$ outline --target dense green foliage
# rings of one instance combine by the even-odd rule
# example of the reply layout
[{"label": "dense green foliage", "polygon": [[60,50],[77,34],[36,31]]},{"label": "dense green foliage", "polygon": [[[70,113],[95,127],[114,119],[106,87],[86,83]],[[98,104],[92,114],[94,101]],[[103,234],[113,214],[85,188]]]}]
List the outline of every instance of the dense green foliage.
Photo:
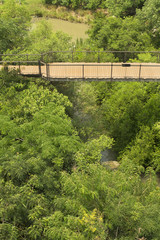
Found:
[{"label": "dense green foliage", "polygon": [[121,83],[107,84],[102,83],[98,84],[95,83],[94,85],[97,97],[97,102],[100,106],[101,115],[103,120],[104,126],[107,130],[110,135],[114,138],[115,142],[114,146],[116,151],[120,153],[121,160],[125,159],[129,159],[137,164],[146,167],[151,166],[158,171],[160,167],[159,148],[160,141],[159,138],[160,100],[160,87],[159,83],[126,83]]},{"label": "dense green foliage", "polygon": [[25,6],[22,6],[11,0],[7,0],[7,2],[1,6],[0,11],[0,52],[2,53],[6,51],[8,49],[12,49],[23,45],[27,34],[27,30],[29,29],[30,16]]},{"label": "dense green foliage", "polygon": [[121,0],[119,1],[113,0],[74,0],[45,0],[45,3],[48,4],[52,4],[59,5],[75,9],[78,8],[88,9],[95,10],[98,8],[107,8],[115,14],[128,14],[130,15],[135,13],[136,8],[141,8],[143,5],[145,1],[146,0],[137,0],[133,2],[134,1],[128,0],[123,1]]},{"label": "dense green foliage", "polygon": [[[118,240],[159,240],[160,232],[160,188],[157,182],[156,173],[160,171],[160,83],[78,83],[52,84],[41,80],[29,79],[19,76],[16,71],[9,72],[6,67],[0,71],[0,239],[5,240]],[[123,56],[111,53],[107,54],[102,53],[103,50],[154,50],[159,48],[159,1],[155,0],[118,1],[114,0],[99,1],[95,0],[83,1],[72,0],[52,1],[46,0],[47,4],[54,4],[66,6],[74,9],[79,7],[95,10],[99,8],[107,8],[108,15],[98,13],[90,26],[89,38],[86,42],[78,41],[73,44],[69,36],[61,32],[53,33],[51,27],[45,21],[41,21],[35,28],[31,27],[30,14],[24,1],[17,1],[5,0],[4,4],[0,5],[0,49],[2,53],[30,53],[41,54],[48,51],[64,51],[73,49],[80,50],[95,50],[100,51],[94,54],[86,52],[68,54],[59,53],[43,56],[43,61],[121,61]],[[101,163],[101,153],[107,149],[113,148],[116,152],[121,166],[113,172],[108,166]],[[130,61],[157,61],[157,59],[148,52],[125,57]],[[12,59],[10,55],[2,59]],[[69,96],[67,97],[59,91]]]},{"label": "dense green foliage", "polygon": [[[65,169],[70,172],[73,162],[73,155],[79,147],[80,141],[75,131],[72,126],[71,121],[65,113],[65,107],[71,105],[66,97],[58,94],[56,90],[51,91],[43,84],[38,85],[33,82],[24,83],[16,74],[12,73],[7,76],[5,72],[1,72],[1,83],[0,100],[1,104],[0,113],[0,143],[1,181],[1,197],[3,200],[1,203],[1,219],[3,219],[1,227],[1,239],[11,239],[9,228],[15,230],[15,233],[11,231],[15,239],[19,239],[21,234],[26,236],[25,228],[31,224],[36,216],[43,214],[48,211],[49,203],[59,191],[59,184],[60,170]],[[9,187],[11,191],[5,200],[5,197]],[[5,238],[5,229],[9,230]],[[9,203],[9,209],[6,207]],[[24,231],[20,231],[21,227]]]},{"label": "dense green foliage", "polygon": [[[55,200],[56,207],[56,211],[51,219],[55,219],[55,224],[50,224],[49,239],[54,238],[55,228],[58,226],[65,226],[56,232],[57,235],[62,237],[57,239],[69,239],[68,235],[73,239],[134,239],[144,236],[148,239],[158,239],[159,234],[160,234],[157,222],[159,222],[159,213],[158,211],[159,207],[157,195],[158,194],[157,190],[153,193],[151,189],[154,189],[154,181],[151,176],[143,185],[140,179],[136,172],[132,171],[133,165],[130,167],[128,161],[128,171],[123,172],[123,166],[116,172],[108,172],[103,167],[96,165],[91,165],[85,168],[84,172],[75,171],[72,175],[64,174],[62,176],[62,190],[63,196]],[[156,217],[151,219],[151,212]],[[63,230],[63,235],[59,232]],[[153,183],[150,185],[150,181]]]},{"label": "dense green foliage", "polygon": [[142,10],[141,11],[137,10],[137,18],[140,19],[141,23],[143,23],[146,30],[147,31],[149,32],[152,38],[154,44],[156,48],[158,48],[160,47],[160,43],[158,39],[159,39],[160,33],[160,25],[159,27],[160,16],[159,11],[160,13],[160,2],[156,0],[150,0],[146,1]]},{"label": "dense green foliage", "polygon": [[[98,140],[86,145],[82,144],[77,134],[72,125],[71,120],[66,114],[65,109],[72,106],[67,98],[59,94],[53,87],[41,82],[24,81],[14,72],[8,73],[3,70],[0,76],[1,81],[0,98],[0,165],[1,171],[0,175],[1,181],[1,212],[1,225],[0,229],[1,239],[35,239],[35,225],[41,218],[49,216],[54,212],[54,206],[53,202],[61,192],[61,187],[60,180],[62,171],[71,172],[73,167],[76,163],[74,156],[76,152],[77,154],[77,162],[84,156],[88,157],[88,164],[92,163],[96,161],[100,161],[100,152],[106,148],[111,146],[112,140],[104,136]],[[43,236],[47,239],[46,230],[44,230]],[[77,153],[78,148],[81,152]],[[37,235],[36,239],[40,239]]]},{"label": "dense green foliage", "polygon": [[[114,1],[108,0],[109,7],[108,5],[109,16],[101,13],[96,14],[95,18],[92,23],[89,31],[89,35],[92,43],[97,47],[109,50],[117,50],[121,51],[125,50],[132,51],[152,51],[160,48],[159,41],[159,12],[160,8],[159,1],[155,0],[155,1],[150,0],[144,1]],[[134,58],[131,55],[129,58]],[[144,55],[143,59],[146,57]]]},{"label": "dense green foliage", "polygon": [[[105,135],[94,135],[83,144],[72,125],[71,120],[67,115],[68,109],[71,105],[68,98],[58,93],[52,85],[41,81],[24,80],[14,72],[1,71],[0,110],[0,186],[0,195],[1,199],[0,206],[0,237],[5,240],[14,239],[56,239],[106,239],[110,240],[115,239],[123,240],[141,238],[157,240],[160,234],[159,229],[160,214],[159,213],[160,191],[157,185],[154,171],[148,167],[142,182],[140,173],[145,171],[142,166],[146,156],[152,155],[151,161],[155,161],[153,166],[158,166],[158,156],[159,125],[155,124],[150,132],[148,127],[142,128],[135,141],[135,146],[142,145],[146,155],[138,148],[133,146],[124,153],[121,166],[117,171],[112,171],[100,165],[101,153],[106,147],[111,148],[113,140]],[[147,106],[158,92],[158,85],[141,86],[136,96],[137,85],[127,85],[111,86],[107,85],[107,99],[99,93],[97,85],[84,84],[80,92],[75,95],[77,110],[83,110],[83,118],[87,114],[93,118],[96,111],[96,97],[101,96],[104,100],[104,108],[107,100],[109,105],[109,100],[117,91],[118,87],[120,92],[129,89],[130,95],[126,95],[126,100],[132,102],[144,91],[141,101],[146,101]],[[86,131],[91,131],[95,126],[90,125],[90,130],[86,125]],[[124,111],[129,112],[129,102]],[[88,103],[86,92],[90,94]],[[102,83],[100,90],[105,89]],[[152,120],[150,126],[157,120]],[[155,89],[153,94],[150,89]],[[149,96],[145,95],[145,90]]]},{"label": "dense green foliage", "polygon": [[102,47],[105,50],[111,50],[132,51],[140,51],[147,50],[151,47],[151,43],[150,36],[144,31],[144,27],[139,20],[132,17],[125,18],[124,20],[120,18],[117,18],[113,16],[109,17],[105,17],[101,14],[92,24],[91,30],[89,31],[89,35],[93,42],[100,48]]}]

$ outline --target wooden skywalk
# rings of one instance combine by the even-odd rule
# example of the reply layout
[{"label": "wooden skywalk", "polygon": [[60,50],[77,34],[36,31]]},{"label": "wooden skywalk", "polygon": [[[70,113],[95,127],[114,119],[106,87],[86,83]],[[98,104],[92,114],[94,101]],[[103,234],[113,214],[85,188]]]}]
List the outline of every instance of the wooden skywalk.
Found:
[{"label": "wooden skywalk", "polygon": [[[26,76],[41,77],[50,81],[76,81],[80,80],[93,81],[153,81],[155,80],[160,81],[160,64],[156,63],[60,63],[62,62],[56,63],[45,63],[38,61],[34,61],[36,62],[31,62],[27,66],[25,62],[17,63],[19,62],[7,66],[9,70],[13,69],[18,70],[19,74]],[[4,67],[1,64],[0,68]]]}]

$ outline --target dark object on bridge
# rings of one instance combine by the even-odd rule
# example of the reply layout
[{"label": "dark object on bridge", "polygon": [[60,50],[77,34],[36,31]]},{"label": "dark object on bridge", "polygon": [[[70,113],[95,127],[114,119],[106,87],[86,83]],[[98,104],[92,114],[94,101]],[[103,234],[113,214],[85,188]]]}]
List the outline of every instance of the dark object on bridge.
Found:
[{"label": "dark object on bridge", "polygon": [[30,77],[39,78],[43,76],[40,74],[26,74],[20,73],[22,76],[26,77]]},{"label": "dark object on bridge", "polygon": [[130,67],[132,65],[127,63],[122,63],[122,67]]}]

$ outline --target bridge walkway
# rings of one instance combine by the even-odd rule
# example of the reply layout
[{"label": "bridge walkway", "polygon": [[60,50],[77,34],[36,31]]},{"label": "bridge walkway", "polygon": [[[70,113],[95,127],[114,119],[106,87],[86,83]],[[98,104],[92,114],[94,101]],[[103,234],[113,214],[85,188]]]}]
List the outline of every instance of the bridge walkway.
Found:
[{"label": "bridge walkway", "polygon": [[[7,67],[9,70],[13,69],[17,70],[22,75],[26,76],[41,77],[48,80],[53,81],[72,81],[77,80],[98,81],[127,81],[131,80],[140,81],[147,81],[160,80],[160,64],[156,63],[60,63],[62,62],[56,63],[46,63],[38,61],[27,62],[26,60],[21,62],[12,62],[12,64],[7,63]],[[4,66],[0,65],[0,69]]]}]

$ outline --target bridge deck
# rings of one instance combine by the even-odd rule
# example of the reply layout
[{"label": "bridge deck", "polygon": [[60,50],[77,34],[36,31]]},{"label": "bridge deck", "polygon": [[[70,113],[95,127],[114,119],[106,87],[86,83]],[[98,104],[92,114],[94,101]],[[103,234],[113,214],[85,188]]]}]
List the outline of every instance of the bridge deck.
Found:
[{"label": "bridge deck", "polygon": [[8,68],[11,69],[18,69],[22,75],[30,75],[34,76],[39,75],[50,80],[65,80],[63,79],[71,80],[75,79],[100,80],[110,79],[115,80],[120,80],[125,79],[123,80],[131,79],[140,80],[151,79],[160,80],[160,64],[155,63],[51,63],[38,66],[40,65],[9,65]]}]

